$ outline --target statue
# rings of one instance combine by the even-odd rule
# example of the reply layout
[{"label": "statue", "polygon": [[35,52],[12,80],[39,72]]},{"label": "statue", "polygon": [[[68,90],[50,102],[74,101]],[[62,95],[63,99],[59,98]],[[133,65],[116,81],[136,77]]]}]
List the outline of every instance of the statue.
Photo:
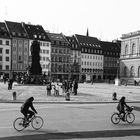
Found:
[{"label": "statue", "polygon": [[31,46],[31,51],[32,61],[30,70],[30,74],[33,75],[42,75],[42,69],[40,63],[40,43],[36,40],[34,40]]}]

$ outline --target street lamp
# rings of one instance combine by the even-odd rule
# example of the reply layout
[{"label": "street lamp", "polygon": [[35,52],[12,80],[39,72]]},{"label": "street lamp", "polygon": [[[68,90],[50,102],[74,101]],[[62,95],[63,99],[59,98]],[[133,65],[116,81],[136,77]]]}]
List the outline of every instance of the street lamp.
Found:
[{"label": "street lamp", "polygon": [[117,59],[117,75],[115,79],[115,85],[118,86],[120,85],[119,72],[119,62],[120,64],[119,59]]}]

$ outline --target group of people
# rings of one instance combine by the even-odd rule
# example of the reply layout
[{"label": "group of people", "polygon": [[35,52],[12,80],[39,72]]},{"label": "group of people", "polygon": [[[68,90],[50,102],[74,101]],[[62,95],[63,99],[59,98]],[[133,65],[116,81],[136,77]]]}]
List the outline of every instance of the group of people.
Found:
[{"label": "group of people", "polygon": [[46,86],[47,94],[48,96],[53,95],[57,96],[62,95],[63,95],[68,92],[71,94],[74,93],[72,94],[77,95],[78,83],[76,80],[72,81],[74,82],[65,80],[61,83],[63,84],[57,83],[59,82],[54,83],[50,82],[47,82]]}]

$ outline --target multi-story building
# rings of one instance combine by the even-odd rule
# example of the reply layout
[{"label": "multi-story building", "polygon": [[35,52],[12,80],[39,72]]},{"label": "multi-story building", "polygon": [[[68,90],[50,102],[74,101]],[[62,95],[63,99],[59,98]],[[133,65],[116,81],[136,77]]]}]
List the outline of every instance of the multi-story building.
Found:
[{"label": "multi-story building", "polygon": [[80,80],[85,81],[97,80],[101,80],[103,77],[103,56],[102,51],[99,40],[97,38],[88,36],[78,35],[76,33],[75,37],[78,42],[79,46],[80,44],[81,52],[81,76]]},{"label": "multi-story building", "polygon": [[51,42],[46,34],[46,33],[42,26],[40,25],[34,25],[22,23],[28,35],[30,40],[29,41],[29,56],[30,60],[29,58],[30,62],[29,65],[31,65],[31,50],[30,52],[31,48],[30,48],[32,44],[32,43],[34,40],[38,40],[40,43],[40,62],[42,69],[42,74],[48,75],[49,72],[51,68]]},{"label": "multi-story building", "polygon": [[140,80],[140,31],[135,31],[137,32],[132,32],[127,34],[123,34],[121,38],[122,40],[121,45],[121,49],[120,66],[120,75],[121,79],[127,79],[125,80],[131,79],[136,80]]},{"label": "multi-story building", "polygon": [[78,43],[78,42],[74,36],[75,35],[71,36],[68,36],[66,37],[68,41],[70,46],[71,46],[71,57],[72,61],[71,70],[71,78],[72,80],[76,79],[78,82],[81,72],[81,49]]},{"label": "multi-story building", "polygon": [[69,44],[67,40],[61,32],[61,34],[55,33],[47,33],[48,36],[51,41],[51,74],[52,80],[60,79],[59,80],[61,81],[65,79],[69,79],[71,71],[71,50]]},{"label": "multi-story building", "polygon": [[4,22],[0,22],[0,75],[4,75],[3,74],[7,75],[8,78],[10,76],[11,64],[11,40],[7,29]]},{"label": "multi-story building", "polygon": [[120,41],[116,41],[116,43],[114,42],[110,42],[100,41],[101,49],[102,47],[104,57],[103,68],[103,79],[106,80],[114,80],[119,74],[119,61],[120,55],[121,45],[119,44],[122,44],[118,42]]},{"label": "multi-story building", "polygon": [[11,70],[13,74],[13,76],[18,74],[19,75],[24,74],[22,73],[26,73],[27,70],[26,70],[28,66],[29,58],[28,56],[29,52],[29,41],[28,36],[26,32],[21,23],[13,22],[9,21],[5,21],[5,24],[7,28],[10,35],[11,41]]}]

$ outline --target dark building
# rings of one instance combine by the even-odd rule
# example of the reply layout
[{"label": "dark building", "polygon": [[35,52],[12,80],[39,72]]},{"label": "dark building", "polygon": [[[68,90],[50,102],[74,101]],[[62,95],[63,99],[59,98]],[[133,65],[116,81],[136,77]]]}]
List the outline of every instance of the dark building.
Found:
[{"label": "dark building", "polygon": [[114,80],[115,78],[119,76],[119,60],[120,56],[121,46],[119,41],[117,42],[110,42],[100,41],[101,49],[102,47],[104,57],[103,68],[103,79],[106,80]]}]

